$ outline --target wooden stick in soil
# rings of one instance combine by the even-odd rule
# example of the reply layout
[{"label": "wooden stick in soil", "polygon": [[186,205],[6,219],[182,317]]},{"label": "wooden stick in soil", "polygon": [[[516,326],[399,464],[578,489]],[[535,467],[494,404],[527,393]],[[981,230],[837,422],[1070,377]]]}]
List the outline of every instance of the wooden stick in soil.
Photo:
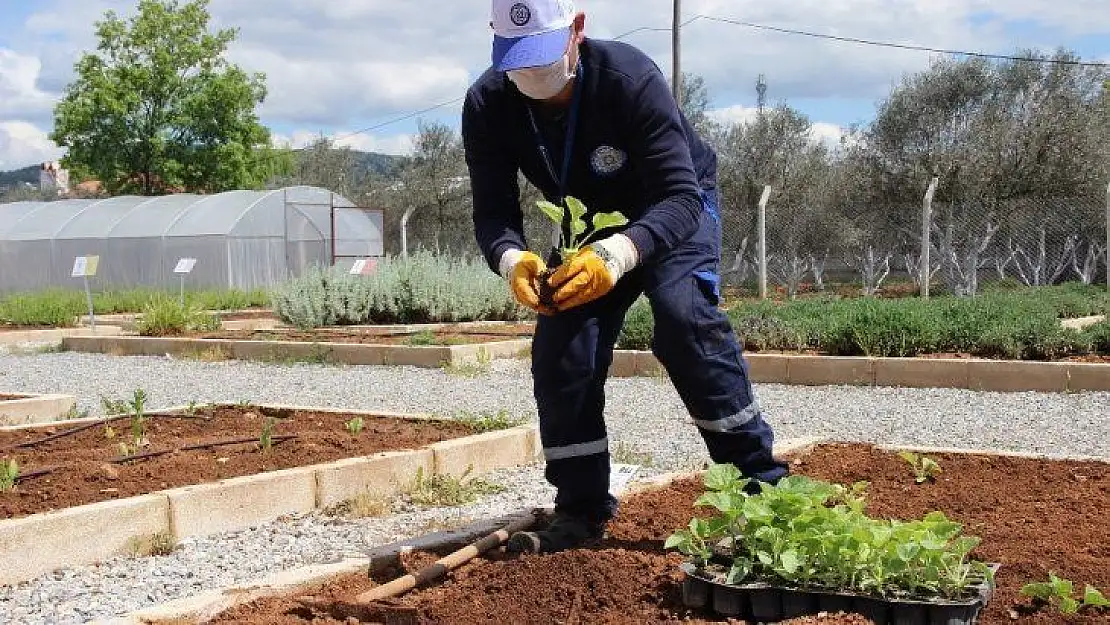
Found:
[{"label": "wooden stick in soil", "polygon": [[[119,464],[126,462],[138,460],[145,460],[181,451],[187,451],[250,443],[259,441],[257,437],[243,438],[197,444],[168,449],[142,453],[121,457],[111,460],[112,463]],[[286,436],[276,436],[271,439],[271,445],[276,445],[290,440],[297,439],[299,435],[290,435]]]},{"label": "wooden stick in soil", "polygon": [[398,596],[412,589],[438,580],[448,572],[505,543],[513,533],[527,529],[535,522],[535,518],[529,514],[509,523],[504,527],[442,558],[413,574],[409,574],[360,594],[350,603],[338,601],[328,602],[315,597],[301,597],[298,601],[305,606],[327,612],[335,612],[337,607],[340,614],[358,614],[373,602]]}]

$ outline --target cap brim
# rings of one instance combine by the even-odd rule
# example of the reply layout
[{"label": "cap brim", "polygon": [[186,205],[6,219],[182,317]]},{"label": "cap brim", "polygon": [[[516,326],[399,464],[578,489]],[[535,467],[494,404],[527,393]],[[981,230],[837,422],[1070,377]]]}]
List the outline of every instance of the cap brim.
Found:
[{"label": "cap brim", "polygon": [[562,28],[557,30],[518,38],[506,38],[494,35],[492,62],[493,68],[499,71],[506,71],[548,65],[560,59],[566,50],[571,33],[569,28]]}]

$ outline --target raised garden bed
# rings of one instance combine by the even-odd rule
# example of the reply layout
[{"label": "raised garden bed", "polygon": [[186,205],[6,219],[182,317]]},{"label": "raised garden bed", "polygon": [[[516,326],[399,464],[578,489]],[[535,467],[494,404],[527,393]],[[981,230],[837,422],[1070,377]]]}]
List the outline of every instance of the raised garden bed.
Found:
[{"label": "raised garden bed", "polygon": [[47,422],[60,420],[73,413],[76,406],[76,398],[70,395],[54,394],[40,394],[0,393],[0,426]]},{"label": "raised garden bed", "polygon": [[120,355],[161,355],[219,357],[225,359],[280,361],[296,360],[357,365],[404,365],[426,367],[458,366],[486,362],[492,359],[518,357],[531,346],[532,325],[480,325],[456,324],[425,327],[389,327],[373,326],[298,330],[283,328],[264,330],[228,330],[200,333],[184,337],[139,337],[131,336],[107,338],[76,337],[63,340],[62,349]]},{"label": "raised garden bed", "polygon": [[[215,601],[225,608],[241,592],[243,604],[218,611],[214,623],[340,624],[349,622],[434,623],[528,622],[533,623],[737,623],[707,608],[693,609],[683,602],[683,555],[663,549],[664,541],[694,516],[711,517],[715,509],[693,507],[705,490],[699,477],[682,477],[666,485],[627,496],[605,542],[599,548],[511,559],[496,550],[450,573],[447,580],[352,613],[350,603],[354,596],[407,572],[414,572],[455,547],[402,554],[400,568],[372,567],[377,572],[368,578],[365,570],[298,587],[288,575],[279,596],[257,598],[267,590],[257,585],[221,592]],[[893,451],[860,444],[823,444],[797,455],[792,466],[796,474],[843,484],[869,480],[867,514],[878,518],[916,519],[938,509],[983,541],[970,554],[975,559],[1000,564],[991,598],[979,615],[981,625],[1070,623],[1083,625],[1108,622],[1110,612],[1103,608],[1066,616],[1021,594],[1023,585],[1047,580],[1049,571],[1071,580],[1105,590],[1110,586],[1110,523],[1110,464],[1103,461],[1047,459],[1008,454],[929,452],[944,470],[932,480],[918,484],[909,465]],[[196,602],[175,612],[164,610],[152,622],[192,622],[211,605]],[[784,623],[866,624],[882,623],[846,613],[829,617],[805,616]],[[325,601],[324,609],[306,607],[296,599],[308,593]],[[126,622],[140,622],[141,612]]]},{"label": "raised garden bed", "polygon": [[196,406],[146,414],[137,395],[128,414],[117,419],[88,419],[0,429],[0,459],[18,461],[19,473],[14,489],[0,492],[0,584],[24,580],[57,567],[88,563],[119,553],[130,538],[167,533],[177,538],[236,530],[283,516],[329,507],[363,493],[390,496],[410,484],[418,471],[459,475],[470,469],[475,474],[532,461],[537,450],[535,429],[531,425],[480,434],[472,425],[420,416],[317,408],[241,405]]}]

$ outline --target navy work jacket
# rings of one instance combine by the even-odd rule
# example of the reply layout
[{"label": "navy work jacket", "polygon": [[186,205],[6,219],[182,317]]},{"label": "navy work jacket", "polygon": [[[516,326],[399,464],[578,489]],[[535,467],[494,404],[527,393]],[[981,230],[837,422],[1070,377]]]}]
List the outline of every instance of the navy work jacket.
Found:
[{"label": "navy work jacket", "polygon": [[[619,211],[631,221],[624,231],[632,239],[643,263],[687,239],[696,231],[703,208],[701,191],[716,189],[717,154],[697,135],[676,104],[667,81],[652,59],[634,47],[620,42],[586,39],[580,46],[580,71],[576,79],[580,95],[569,170],[563,192],[584,202],[590,213]],[[473,217],[477,241],[489,267],[496,272],[503,252],[511,248],[528,249],[523,234],[523,210],[540,211],[534,206],[520,206],[518,170],[552,202],[559,204],[566,129],[570,111],[555,121],[540,113],[538,104],[521,94],[505,73],[490,68],[469,87],[462,112],[462,134],[473,193]],[[546,247],[534,250],[542,255],[548,251]]]}]

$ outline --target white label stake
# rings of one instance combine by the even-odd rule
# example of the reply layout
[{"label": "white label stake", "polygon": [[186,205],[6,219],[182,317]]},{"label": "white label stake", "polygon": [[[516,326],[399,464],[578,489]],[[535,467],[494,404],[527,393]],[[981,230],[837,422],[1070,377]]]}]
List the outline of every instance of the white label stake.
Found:
[{"label": "white label stake", "polygon": [[184,295],[185,281],[186,276],[191,273],[195,266],[197,261],[195,258],[180,258],[173,271],[174,273],[179,275],[180,281],[179,300],[183,309],[185,305],[185,299]]}]

